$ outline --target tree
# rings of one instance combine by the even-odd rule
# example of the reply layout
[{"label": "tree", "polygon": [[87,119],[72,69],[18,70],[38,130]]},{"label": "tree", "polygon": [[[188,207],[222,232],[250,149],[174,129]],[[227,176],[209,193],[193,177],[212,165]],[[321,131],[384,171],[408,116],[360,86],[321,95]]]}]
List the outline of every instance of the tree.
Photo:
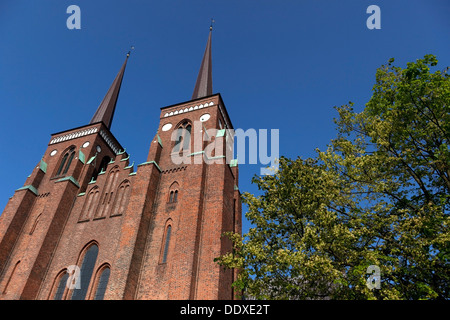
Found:
[{"label": "tree", "polygon": [[[448,299],[450,295],[450,240],[449,223],[450,201],[450,78],[446,71],[430,71],[438,62],[435,56],[427,54],[424,58],[407,64],[406,68],[395,67],[393,59],[378,69],[372,97],[362,112],[354,112],[353,103],[336,108],[339,116],[335,121],[338,133],[325,151],[317,150],[317,157],[293,160],[281,156],[278,172],[271,176],[255,176],[252,180],[261,191],[261,195],[243,194],[243,202],[249,206],[246,216],[253,226],[243,237],[232,233],[226,235],[233,240],[234,250],[216,259],[223,267],[238,268],[240,272],[234,286],[249,296],[260,299]],[[380,290],[367,285],[369,265],[380,268]]]}]

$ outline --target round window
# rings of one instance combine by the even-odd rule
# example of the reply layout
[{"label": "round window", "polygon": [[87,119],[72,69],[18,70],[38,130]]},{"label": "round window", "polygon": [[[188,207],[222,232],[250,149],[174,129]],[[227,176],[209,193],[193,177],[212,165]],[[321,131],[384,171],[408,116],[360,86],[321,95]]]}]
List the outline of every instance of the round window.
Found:
[{"label": "round window", "polygon": [[206,113],[207,114],[203,114],[200,118],[200,121],[203,122],[204,122],[210,119],[210,114]]},{"label": "round window", "polygon": [[168,123],[164,125],[163,124],[162,131],[167,131],[171,129],[172,128],[172,124],[170,123]]}]

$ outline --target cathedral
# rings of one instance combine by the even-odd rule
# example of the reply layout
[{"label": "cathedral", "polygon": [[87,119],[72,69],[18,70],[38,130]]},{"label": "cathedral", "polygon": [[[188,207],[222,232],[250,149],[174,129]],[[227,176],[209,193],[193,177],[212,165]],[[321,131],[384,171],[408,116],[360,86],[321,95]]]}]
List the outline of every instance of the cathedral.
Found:
[{"label": "cathedral", "polygon": [[[212,91],[211,27],[191,100],[160,108],[158,129],[150,143],[147,160],[135,166],[125,149],[110,130],[129,55],[128,54],[111,86],[88,124],[52,134],[45,152],[22,186],[16,190],[0,216],[0,300],[200,300],[235,299],[232,284],[238,271],[220,267],[213,259],[232,250],[231,241],[222,234],[229,231],[241,233],[241,205],[238,184],[238,168],[236,160],[227,161],[232,123],[220,94]],[[213,149],[206,152],[207,147],[212,145]]]}]

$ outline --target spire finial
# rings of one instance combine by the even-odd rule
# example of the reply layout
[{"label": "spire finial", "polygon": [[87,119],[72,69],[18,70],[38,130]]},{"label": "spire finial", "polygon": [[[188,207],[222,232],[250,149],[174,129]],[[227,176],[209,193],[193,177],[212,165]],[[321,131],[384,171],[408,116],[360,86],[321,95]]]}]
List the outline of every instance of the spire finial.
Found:
[{"label": "spire finial", "polygon": [[127,53],[127,59],[130,55],[132,50],[136,49],[135,48],[134,46],[131,46],[129,51]]},{"label": "spire finial", "polygon": [[214,19],[211,19],[210,33],[209,34],[207,44],[204,53],[200,68],[192,97],[192,100],[203,97],[207,96],[212,95],[212,67],[211,48],[212,24],[215,22]]},{"label": "spire finial", "polygon": [[215,21],[212,17],[211,20],[210,31],[214,30],[213,29],[213,23],[215,23]]}]

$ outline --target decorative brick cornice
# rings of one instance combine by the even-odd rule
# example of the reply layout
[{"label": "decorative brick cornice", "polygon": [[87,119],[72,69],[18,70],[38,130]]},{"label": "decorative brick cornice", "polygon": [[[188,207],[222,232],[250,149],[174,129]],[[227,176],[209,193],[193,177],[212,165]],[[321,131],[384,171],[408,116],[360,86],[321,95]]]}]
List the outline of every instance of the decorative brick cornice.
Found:
[{"label": "decorative brick cornice", "polygon": [[187,166],[179,166],[181,167],[172,168],[162,171],[163,174],[172,173],[186,170]]},{"label": "decorative brick cornice", "polygon": [[74,139],[80,137],[85,136],[96,133],[98,130],[98,128],[91,128],[89,129],[85,129],[70,133],[62,135],[58,137],[53,138],[50,142],[50,145],[56,143]]},{"label": "decorative brick cornice", "polygon": [[181,108],[173,111],[167,112],[164,115],[164,117],[168,117],[176,115],[193,111],[200,109],[206,108],[214,105],[214,102],[210,101],[212,102],[206,102],[206,103],[193,106]]},{"label": "decorative brick cornice", "polygon": [[113,151],[117,156],[121,151],[120,147],[118,146],[105,130],[100,130],[100,135],[108,145]]}]

